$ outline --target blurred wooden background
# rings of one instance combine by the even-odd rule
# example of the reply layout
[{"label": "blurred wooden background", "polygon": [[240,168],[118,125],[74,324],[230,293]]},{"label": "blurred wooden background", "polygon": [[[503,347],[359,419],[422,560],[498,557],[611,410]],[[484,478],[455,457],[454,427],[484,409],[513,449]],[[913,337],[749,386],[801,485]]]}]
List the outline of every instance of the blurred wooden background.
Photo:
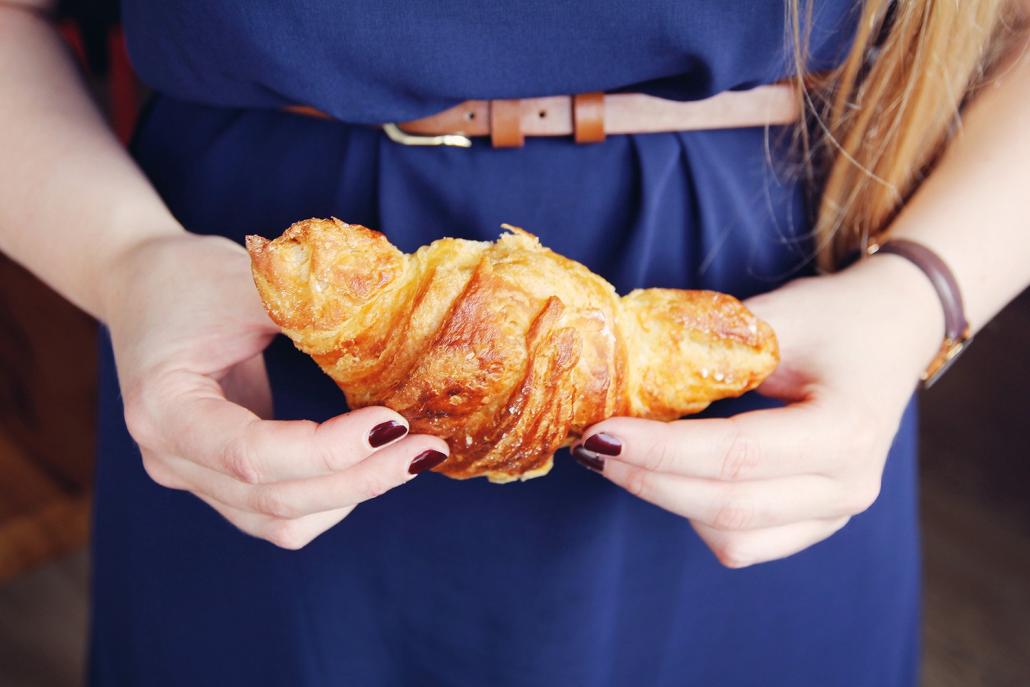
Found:
[{"label": "blurred wooden background", "polygon": [[96,324],[8,259],[0,255],[0,357],[0,583],[33,566],[85,545],[88,530],[89,486],[92,475],[95,412]]},{"label": "blurred wooden background", "polygon": [[931,390],[923,394],[921,428],[921,510],[925,556],[924,683],[925,687],[1027,687],[1030,683],[1030,440],[1027,433],[1030,420],[1030,294],[1028,290],[987,326],[960,361]]}]

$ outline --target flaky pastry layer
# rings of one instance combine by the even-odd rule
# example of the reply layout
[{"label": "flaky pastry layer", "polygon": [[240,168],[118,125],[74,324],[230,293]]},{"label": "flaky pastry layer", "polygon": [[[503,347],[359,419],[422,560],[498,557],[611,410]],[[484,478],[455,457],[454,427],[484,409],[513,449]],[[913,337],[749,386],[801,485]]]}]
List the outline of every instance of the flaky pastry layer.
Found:
[{"label": "flaky pastry layer", "polygon": [[580,264],[543,247],[534,235],[513,226],[495,242],[442,238],[405,255],[378,232],[333,218],[298,221],[275,240],[247,236],[255,282],[269,315],[300,350],[310,354],[343,391],[351,408],[382,404],[404,415],[415,433],[431,433],[448,441],[451,456],[435,470],[458,479],[484,476],[496,483],[545,475],[551,468],[554,451],[576,440],[588,426],[617,414],[668,421],[703,409],[716,399],[740,395],[760,384],[779,363],[774,332],[733,297],[713,291],[638,289],[620,298],[609,283]]}]

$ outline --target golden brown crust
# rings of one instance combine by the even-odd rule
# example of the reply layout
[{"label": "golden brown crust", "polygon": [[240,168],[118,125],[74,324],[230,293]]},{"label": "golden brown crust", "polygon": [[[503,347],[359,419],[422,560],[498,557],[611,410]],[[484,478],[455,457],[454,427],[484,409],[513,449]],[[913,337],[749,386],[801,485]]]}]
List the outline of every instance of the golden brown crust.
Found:
[{"label": "golden brown crust", "polygon": [[485,476],[497,483],[547,474],[554,452],[594,423],[617,414],[668,420],[701,410],[715,400],[752,390],[777,366],[778,354],[774,332],[733,297],[713,292],[664,289],[637,290],[620,299],[612,286],[583,266],[541,246],[535,236],[513,226],[494,243],[445,238],[405,255],[378,232],[335,219],[298,221],[273,241],[248,236],[255,281],[270,316],[302,351],[308,352],[345,392],[349,406],[385,405],[406,416],[413,432],[431,433],[448,440],[451,457],[435,470],[455,478]]}]

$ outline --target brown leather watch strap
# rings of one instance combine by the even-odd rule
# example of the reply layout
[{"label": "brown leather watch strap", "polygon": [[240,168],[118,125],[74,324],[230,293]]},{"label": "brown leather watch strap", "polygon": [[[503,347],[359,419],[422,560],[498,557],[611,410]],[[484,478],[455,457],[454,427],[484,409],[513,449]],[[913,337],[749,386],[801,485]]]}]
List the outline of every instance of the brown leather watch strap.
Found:
[{"label": "brown leather watch strap", "polygon": [[952,364],[971,339],[970,328],[965,313],[960,288],[952,272],[945,262],[934,252],[922,244],[907,239],[891,239],[871,249],[870,253],[885,253],[897,255],[910,261],[922,271],[930,281],[938,295],[944,312],[945,328],[944,339],[940,350],[923,375],[924,386],[929,387]]}]

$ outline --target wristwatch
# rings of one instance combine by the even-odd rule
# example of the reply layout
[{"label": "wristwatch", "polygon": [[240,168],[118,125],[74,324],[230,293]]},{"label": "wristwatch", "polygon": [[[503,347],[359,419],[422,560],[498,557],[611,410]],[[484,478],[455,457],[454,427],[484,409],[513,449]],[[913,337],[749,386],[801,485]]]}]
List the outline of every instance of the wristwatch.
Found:
[{"label": "wristwatch", "polygon": [[915,241],[891,238],[880,243],[874,242],[869,245],[866,251],[869,256],[879,253],[885,253],[897,255],[908,260],[921,270],[931,282],[940,299],[944,313],[945,333],[940,350],[921,376],[924,388],[928,388],[949,368],[972,341],[971,330],[965,315],[963,302],[958,284],[953,274],[944,261],[930,249]]}]

